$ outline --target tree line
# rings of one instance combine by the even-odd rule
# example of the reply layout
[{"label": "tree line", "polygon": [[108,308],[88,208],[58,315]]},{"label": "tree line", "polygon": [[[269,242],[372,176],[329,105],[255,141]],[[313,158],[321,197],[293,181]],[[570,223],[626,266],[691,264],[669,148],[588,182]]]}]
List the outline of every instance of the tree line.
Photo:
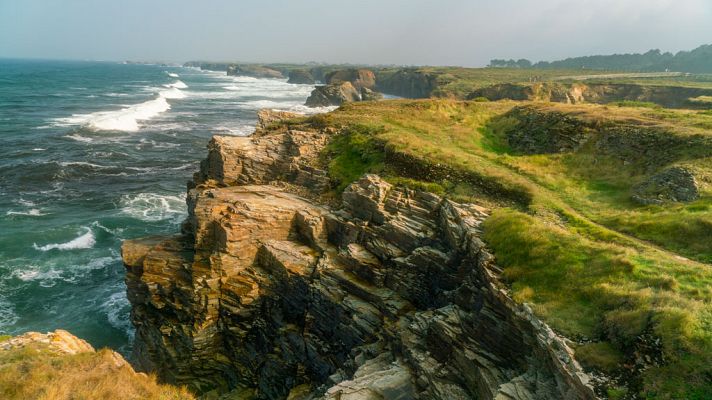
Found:
[{"label": "tree line", "polygon": [[589,56],[569,58],[552,62],[542,61],[534,63],[526,59],[513,60],[493,59],[488,66],[497,68],[527,68],[550,69],[580,69],[603,70],[655,72],[670,71],[696,73],[712,73],[712,45],[704,45],[690,51],[681,51],[675,54],[654,49],[642,54],[637,53]]}]

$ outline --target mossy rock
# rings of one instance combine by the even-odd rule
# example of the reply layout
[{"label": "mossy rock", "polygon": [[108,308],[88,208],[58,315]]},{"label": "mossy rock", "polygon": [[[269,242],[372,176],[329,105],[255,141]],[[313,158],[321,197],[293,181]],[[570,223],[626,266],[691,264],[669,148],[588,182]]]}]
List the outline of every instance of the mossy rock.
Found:
[{"label": "mossy rock", "polygon": [[667,201],[680,202],[690,202],[699,198],[699,189],[697,181],[694,174],[689,169],[677,166],[666,169],[652,176],[634,187],[632,198],[635,202],[645,205],[656,204],[662,204]]}]

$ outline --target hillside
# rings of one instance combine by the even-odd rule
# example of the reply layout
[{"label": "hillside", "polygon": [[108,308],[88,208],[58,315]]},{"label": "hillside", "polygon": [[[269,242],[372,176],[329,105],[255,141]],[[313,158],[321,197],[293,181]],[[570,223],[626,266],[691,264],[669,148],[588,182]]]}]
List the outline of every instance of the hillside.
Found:
[{"label": "hillside", "polygon": [[[492,248],[516,300],[530,303],[537,314],[559,331],[578,342],[577,354],[584,365],[603,370],[628,381],[628,389],[654,397],[702,398],[712,389],[709,385],[712,345],[709,309],[712,249],[709,245],[712,224],[711,199],[712,116],[707,112],[604,106],[436,101],[400,102],[348,105],[328,115],[313,117],[306,124],[341,127],[343,133],[329,145],[328,170],[334,181],[348,183],[364,172],[377,172],[393,183],[444,194],[458,201],[472,201],[495,209],[485,224],[485,240]],[[634,202],[636,190],[671,167],[692,171],[700,195],[690,202],[673,202],[662,192],[656,192],[649,206]],[[620,393],[612,386],[610,394]]]}]

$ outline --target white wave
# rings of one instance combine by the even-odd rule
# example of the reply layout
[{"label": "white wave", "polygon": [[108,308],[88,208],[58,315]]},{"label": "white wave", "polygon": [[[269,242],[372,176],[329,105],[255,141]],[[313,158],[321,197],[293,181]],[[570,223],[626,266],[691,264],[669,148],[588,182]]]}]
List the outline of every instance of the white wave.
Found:
[{"label": "white wave", "polygon": [[37,266],[30,265],[22,269],[17,269],[13,271],[12,276],[24,282],[39,281],[41,286],[46,287],[54,286],[56,280],[62,280],[62,271],[57,269],[53,266],[43,269]]},{"label": "white wave", "polygon": [[[145,146],[146,145],[151,145],[151,147],[156,148],[173,148],[180,147],[180,143],[162,142],[158,142],[152,139],[141,138],[139,141],[140,144]],[[141,146],[137,146],[138,149]]]},{"label": "white wave", "polygon": [[171,219],[178,222],[185,214],[185,202],[184,198],[177,196],[154,194],[156,193],[143,193],[133,196],[124,195],[121,200],[122,212],[127,215],[145,221],[157,221]]},{"label": "white wave", "polygon": [[118,236],[122,234],[124,230],[123,228],[119,228],[111,229],[104,226],[100,223],[98,221],[94,221],[91,225],[92,227],[96,227],[106,232],[115,236]]},{"label": "white wave", "polygon": [[79,236],[69,242],[61,243],[48,244],[43,246],[39,246],[35,243],[33,243],[33,247],[37,250],[45,252],[55,249],[65,251],[63,250],[85,249],[92,248],[96,242],[95,236],[90,228],[84,227],[85,232]]},{"label": "white wave", "polygon": [[36,151],[45,151],[48,149],[44,148],[34,148],[31,150]]},{"label": "white wave", "polygon": [[16,200],[17,203],[21,205],[29,207],[33,207],[37,204],[31,201],[20,198],[21,199]]},{"label": "white wave", "polygon": [[170,77],[177,78],[179,78],[179,75],[176,73],[172,73],[167,71],[163,71]]},{"label": "white wave", "polygon": [[59,267],[54,263],[41,266],[33,265],[24,265],[20,268],[17,268],[12,271],[11,276],[24,282],[38,282],[41,287],[53,287],[60,281],[71,283],[76,282],[90,271],[103,269],[113,263],[118,263],[121,259],[117,253],[112,256],[99,257],[91,259],[88,263],[84,264]]},{"label": "white wave", "polygon": [[165,85],[167,87],[171,88],[184,89],[189,87],[183,82],[179,80],[177,80],[177,81],[171,84]]},{"label": "white wave", "polygon": [[[179,89],[182,87],[188,87],[183,82],[178,81],[164,90],[160,90],[156,98],[139,104],[131,105],[119,110],[98,112],[87,114],[77,114],[64,118],[59,118],[54,120],[55,126],[63,126],[80,125],[96,130],[102,130],[136,132],[140,129],[139,123],[150,119],[172,108],[167,99],[181,99],[186,97],[186,94]],[[69,135],[70,138],[81,141],[86,138],[75,135]]]},{"label": "white wave", "polygon": [[40,209],[29,209],[31,210],[23,211],[8,211],[7,210],[6,215],[10,216],[12,215],[27,216],[39,216],[48,215],[44,213],[42,213]]},{"label": "white wave", "polygon": [[133,327],[130,321],[129,316],[130,304],[127,298],[126,291],[121,289],[117,292],[111,294],[105,302],[101,306],[101,310],[106,314],[109,324],[115,328],[124,331],[129,338],[132,338],[134,333]]},{"label": "white wave", "polygon": [[97,169],[103,169],[110,168],[112,167],[100,165],[87,162],[78,161],[74,161],[72,162],[59,162],[58,164],[63,167],[72,166],[83,166],[92,168]]}]

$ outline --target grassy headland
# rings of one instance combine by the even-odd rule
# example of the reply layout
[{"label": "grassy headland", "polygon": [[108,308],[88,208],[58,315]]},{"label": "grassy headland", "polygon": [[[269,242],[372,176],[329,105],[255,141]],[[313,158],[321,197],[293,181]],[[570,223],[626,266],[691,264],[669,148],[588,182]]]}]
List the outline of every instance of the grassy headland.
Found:
[{"label": "grassy headland", "polygon": [[[307,128],[339,127],[322,158],[333,180],[335,195],[362,173],[377,172],[393,183],[428,190],[462,201],[478,202],[493,209],[485,227],[485,238],[504,270],[503,278],[510,286],[513,299],[530,304],[537,314],[559,332],[577,342],[577,356],[584,365],[619,377],[626,385],[611,384],[610,397],[636,395],[646,398],[676,398],[701,399],[712,392],[712,240],[712,115],[706,111],[673,110],[622,103],[614,106],[552,104],[548,103],[456,101],[442,100],[406,100],[347,104],[332,113],[286,122],[288,126]],[[643,206],[631,201],[633,186],[669,166],[683,166],[695,172],[701,196],[691,203],[671,203]],[[546,141],[552,136],[582,135],[579,146],[556,151],[526,151],[512,142],[518,131]]]}]

